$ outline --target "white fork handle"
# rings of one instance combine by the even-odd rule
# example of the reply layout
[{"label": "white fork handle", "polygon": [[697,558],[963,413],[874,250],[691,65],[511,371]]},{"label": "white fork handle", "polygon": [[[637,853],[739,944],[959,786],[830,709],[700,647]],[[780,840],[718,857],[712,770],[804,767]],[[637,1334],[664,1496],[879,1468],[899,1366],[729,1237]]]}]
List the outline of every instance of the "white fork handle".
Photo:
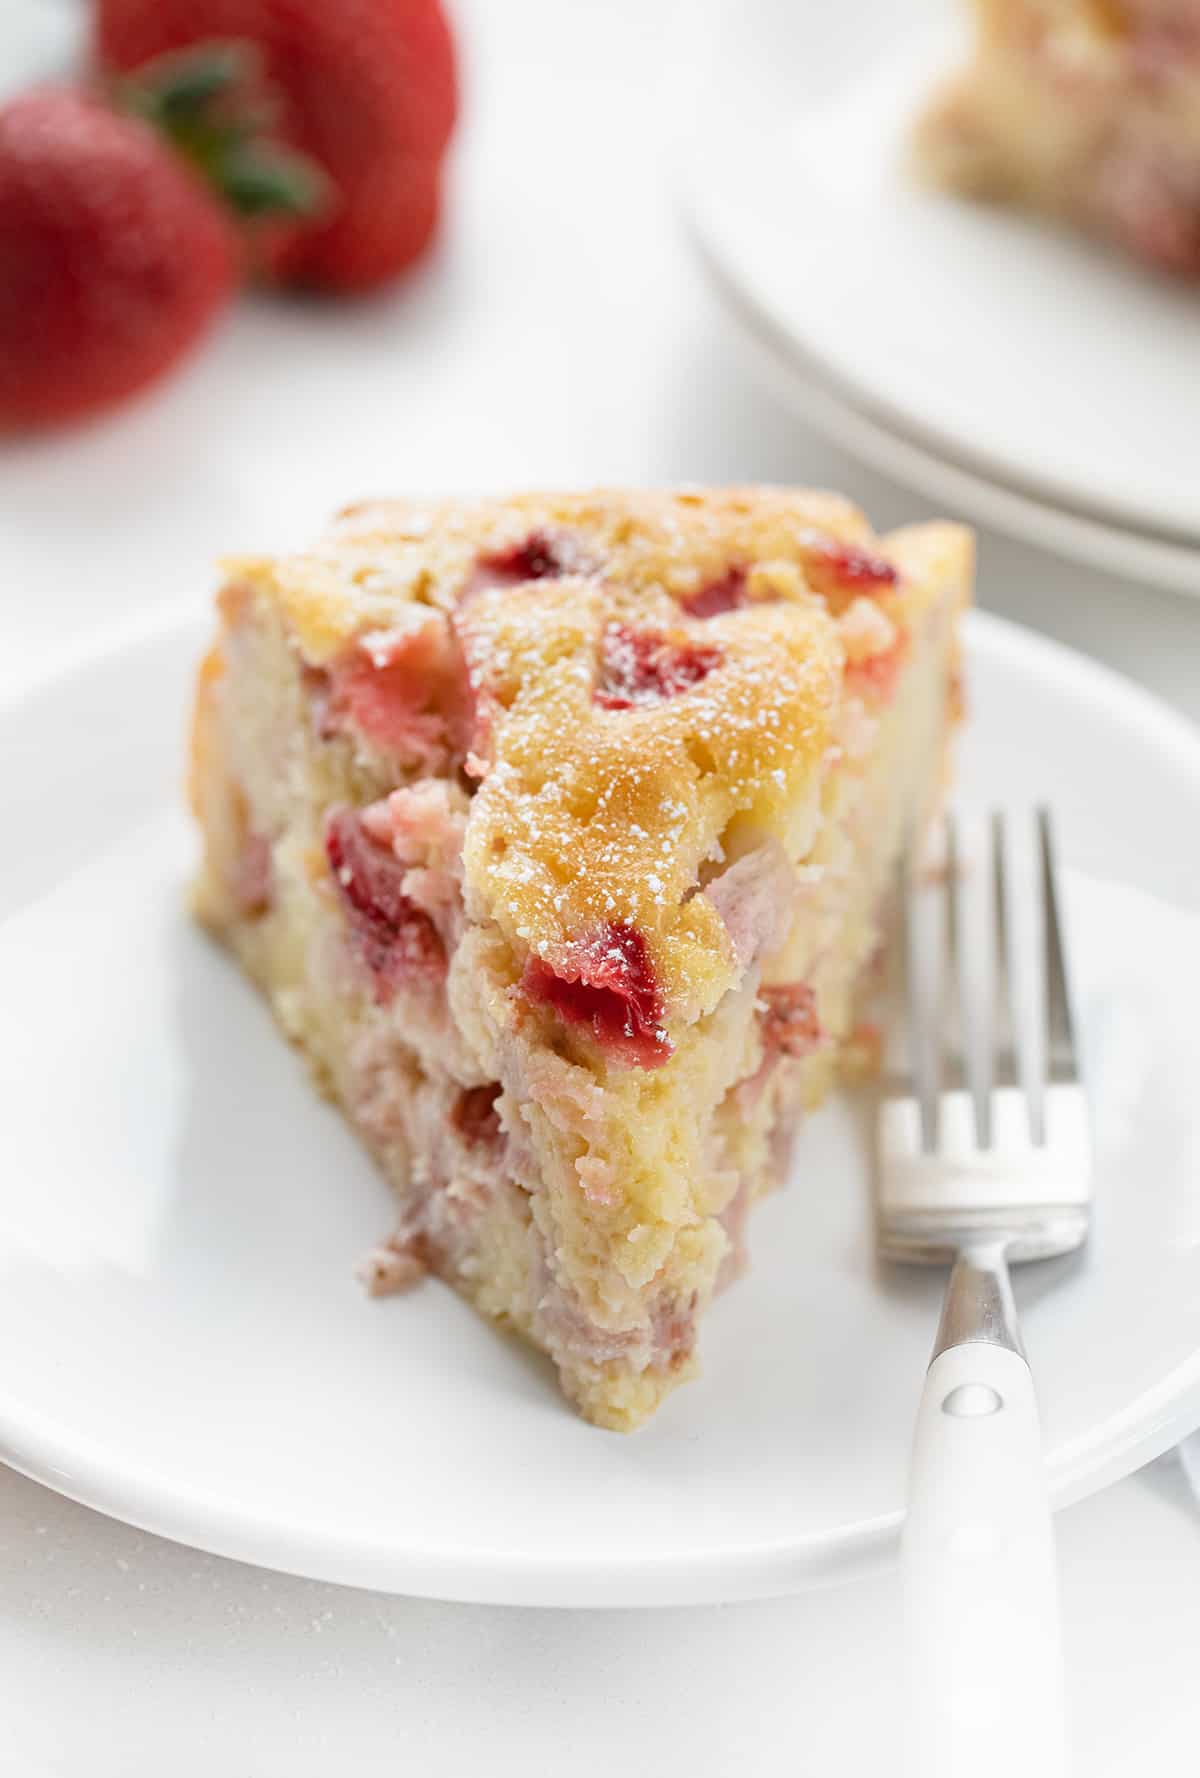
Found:
[{"label": "white fork handle", "polygon": [[928,1371],[916,1427],[903,1551],[912,1778],[1065,1778],[1067,1763],[1057,1581],[1037,1410],[1029,1366],[1017,1352],[983,1341],[954,1345],[935,1358]]}]

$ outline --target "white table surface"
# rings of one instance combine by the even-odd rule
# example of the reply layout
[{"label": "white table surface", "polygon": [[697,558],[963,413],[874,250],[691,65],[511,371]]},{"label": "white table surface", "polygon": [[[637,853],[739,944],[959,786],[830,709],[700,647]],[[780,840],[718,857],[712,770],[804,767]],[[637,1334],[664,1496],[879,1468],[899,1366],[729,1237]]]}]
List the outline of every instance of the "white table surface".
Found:
[{"label": "white table surface", "polygon": [[[685,47],[677,16],[663,0],[459,0],[470,87],[449,233],[441,256],[395,297],[352,311],[252,302],[184,376],[112,423],[0,454],[0,539],[29,566],[0,603],[0,684],[16,681],[88,635],[166,603],[202,600],[214,553],[310,532],[330,505],[361,492],[550,482],[778,480],[831,484],[857,497],[883,525],[929,508],[806,433],[770,395],[752,386],[682,243],[664,170],[667,74]],[[0,1770],[28,1777],[306,1778],[367,1770],[420,1772],[434,1778],[571,1769],[580,1778],[670,1769],[707,1777],[866,1773],[894,1747],[895,1580],[886,1574],[789,1601],[703,1610],[578,1615],[442,1605],[356,1593],[245,1568],[137,1534],[0,1469]],[[1060,1556],[1078,1773],[1093,1778],[1193,1767],[1200,1728],[1200,1518],[1172,1458],[1059,1516]],[[1091,651],[1200,718],[1200,606],[1108,579],[990,535],[981,536],[980,602]],[[381,454],[378,425],[360,435],[338,389],[348,339],[386,361],[395,425]],[[64,36],[65,0],[0,17],[0,69],[7,85],[21,53],[44,58]],[[308,369],[295,401],[256,398],[258,367],[301,335]]]}]

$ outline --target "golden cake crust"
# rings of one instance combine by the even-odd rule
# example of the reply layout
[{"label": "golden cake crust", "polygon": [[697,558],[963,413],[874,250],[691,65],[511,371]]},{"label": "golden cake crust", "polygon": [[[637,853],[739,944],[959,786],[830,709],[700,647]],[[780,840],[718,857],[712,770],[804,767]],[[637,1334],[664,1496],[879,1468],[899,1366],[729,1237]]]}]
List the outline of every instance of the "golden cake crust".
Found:
[{"label": "golden cake crust", "polygon": [[[829,742],[844,660],[836,629],[823,610],[751,606],[710,619],[681,621],[648,592],[636,625],[616,626],[601,587],[570,581],[542,594],[537,588],[488,595],[486,613],[468,618],[470,640],[481,637],[481,659],[505,662],[507,706],[494,726],[494,756],[472,812],[466,858],[468,882],[511,942],[554,964],[571,940],[614,922],[638,928],[648,943],[670,1014],[688,1021],[712,1009],[737,965],[723,920],[701,892],[690,896],[705,865],[725,859],[732,841],[730,825],[740,817],[746,846],[775,837],[795,856],[804,848],[816,810],[813,794]],[[594,692],[597,648],[613,636],[655,636],[679,658],[715,661],[698,683],[644,707],[605,708]]]},{"label": "golden cake crust", "polygon": [[770,568],[773,558],[785,566],[784,581],[803,591],[795,577],[806,536],[870,545],[874,540],[865,516],[841,497],[821,492],[747,488],[720,490],[643,491],[601,490],[586,494],[531,494],[475,500],[389,500],[348,506],[316,547],[283,558],[235,557],[223,564],[231,582],[270,587],[281,604],[307,659],[326,661],[362,632],[387,628],[403,603],[417,602],[453,611],[480,555],[502,555],[535,534],[579,545],[579,567],[607,571],[612,583],[635,593],[655,589],[682,599],[741,558]]},{"label": "golden cake crust", "polygon": [[[953,525],[914,527],[897,539],[893,557],[858,510],[834,494],[770,489],[560,493],[478,501],[390,501],[349,507],[315,549],[279,560],[245,558],[229,564],[233,602],[259,593],[278,607],[305,661],[321,667],[358,646],[381,656],[404,631],[428,624],[451,625],[471,678],[475,725],[467,771],[483,781],[473,800],[465,856],[468,906],[495,923],[518,958],[530,954],[560,968],[568,947],[614,925],[636,928],[647,947],[668,1027],[711,1012],[739,971],[725,922],[698,887],[707,869],[768,843],[778,845],[793,863],[807,849],[842,698],[844,670],[861,646],[879,647],[875,625],[900,638],[946,575],[964,576],[969,540]],[[736,601],[701,615],[706,590],[732,586]],[[866,645],[853,607],[870,598]],[[899,567],[894,583],[871,578],[871,567]],[[830,570],[840,551],[850,552],[846,577]],[[617,687],[605,692],[605,669],[616,670]]]}]

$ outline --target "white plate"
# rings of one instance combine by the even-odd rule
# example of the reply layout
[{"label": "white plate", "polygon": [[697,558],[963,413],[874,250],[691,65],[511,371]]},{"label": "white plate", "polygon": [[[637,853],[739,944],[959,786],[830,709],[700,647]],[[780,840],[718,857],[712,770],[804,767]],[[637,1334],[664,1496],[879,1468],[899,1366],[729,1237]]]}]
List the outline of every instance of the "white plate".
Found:
[{"label": "white plate", "polygon": [[[343,1582],[464,1599],[552,1604],[693,1602],[768,1594],[885,1558],[899,1518],[911,1421],[936,1313],[937,1277],[881,1274],[873,1264],[859,1120],[846,1100],[813,1121],[797,1154],[795,1183],[757,1213],[754,1274],[713,1309],[703,1339],[705,1374],[628,1439],[586,1427],[561,1402],[545,1364],[490,1331],[439,1285],[381,1303],[364,1299],[350,1273],[356,1255],[389,1225],[387,1193],[334,1112],[318,1100],[254,994],[185,919],[180,898],[192,841],[179,810],[179,731],[199,635],[163,627],[71,665],[0,710],[0,807],[8,840],[0,933],[0,1101],[6,1145],[0,1192],[0,1455],[40,1480],[137,1525],[235,1557]],[[1200,1422],[1200,1137],[1197,921],[1125,890],[1096,890],[1080,901],[1079,972],[1099,1094],[1101,1170],[1096,1238],[1087,1258],[1023,1274],[1018,1289],[1042,1394],[1054,1495],[1064,1502],[1115,1479]],[[1071,862],[1200,907],[1200,740],[1152,699],[1082,659],[995,620],[976,618],[971,628],[972,729],[961,771],[970,800],[1049,798]]]},{"label": "white plate", "polygon": [[940,507],[1071,560],[1148,585],[1200,597],[1200,549],[1121,528],[1037,500],[941,458],[859,410],[820,379],[819,372],[769,326],[698,237],[700,257],[735,326],[750,369],[771,394],[786,401],[806,423],[832,439],[849,454],[925,495]]},{"label": "white plate", "polygon": [[853,406],[943,456],[1055,503],[1182,539],[1200,539],[1200,408],[1190,395],[1200,378],[1200,294],[1145,274],[1115,253],[1012,212],[973,205],[918,188],[904,168],[904,135],[924,95],[962,56],[959,0],[843,0],[833,8],[818,0],[744,0],[718,38],[689,146],[691,206],[711,247],[764,314]]}]

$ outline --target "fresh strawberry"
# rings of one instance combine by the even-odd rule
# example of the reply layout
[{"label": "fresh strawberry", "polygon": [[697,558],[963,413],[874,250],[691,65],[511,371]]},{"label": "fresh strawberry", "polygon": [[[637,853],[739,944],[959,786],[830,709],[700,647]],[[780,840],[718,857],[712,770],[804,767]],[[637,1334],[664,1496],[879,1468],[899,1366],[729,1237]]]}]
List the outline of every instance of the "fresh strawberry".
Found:
[{"label": "fresh strawberry", "polygon": [[248,40],[261,53],[267,78],[282,100],[281,137],[325,169],[335,198],[323,221],[281,230],[265,243],[270,268],[281,280],[340,290],[366,289],[391,279],[420,255],[431,239],[438,219],[442,161],[455,122],[457,95],[453,42],[439,0],[97,0],[97,49],[102,65],[112,72],[133,70],[149,59],[204,40]]},{"label": "fresh strawberry", "polygon": [[248,48],[221,44],[153,61],[111,93],[116,110],[73,88],[48,88],[25,95],[0,112],[0,427],[25,426],[75,417],[119,399],[153,380],[197,340],[231,295],[244,259],[233,216],[259,229],[272,214],[308,215],[327,198],[323,175],[294,150],[268,139],[269,97]]},{"label": "fresh strawberry", "polygon": [[227,216],[198,176],[140,120],[114,114],[95,100],[68,89],[42,89],[19,98],[0,111],[0,427],[11,428],[61,420],[104,406],[152,381],[198,339],[233,292],[239,266],[236,240]]}]

